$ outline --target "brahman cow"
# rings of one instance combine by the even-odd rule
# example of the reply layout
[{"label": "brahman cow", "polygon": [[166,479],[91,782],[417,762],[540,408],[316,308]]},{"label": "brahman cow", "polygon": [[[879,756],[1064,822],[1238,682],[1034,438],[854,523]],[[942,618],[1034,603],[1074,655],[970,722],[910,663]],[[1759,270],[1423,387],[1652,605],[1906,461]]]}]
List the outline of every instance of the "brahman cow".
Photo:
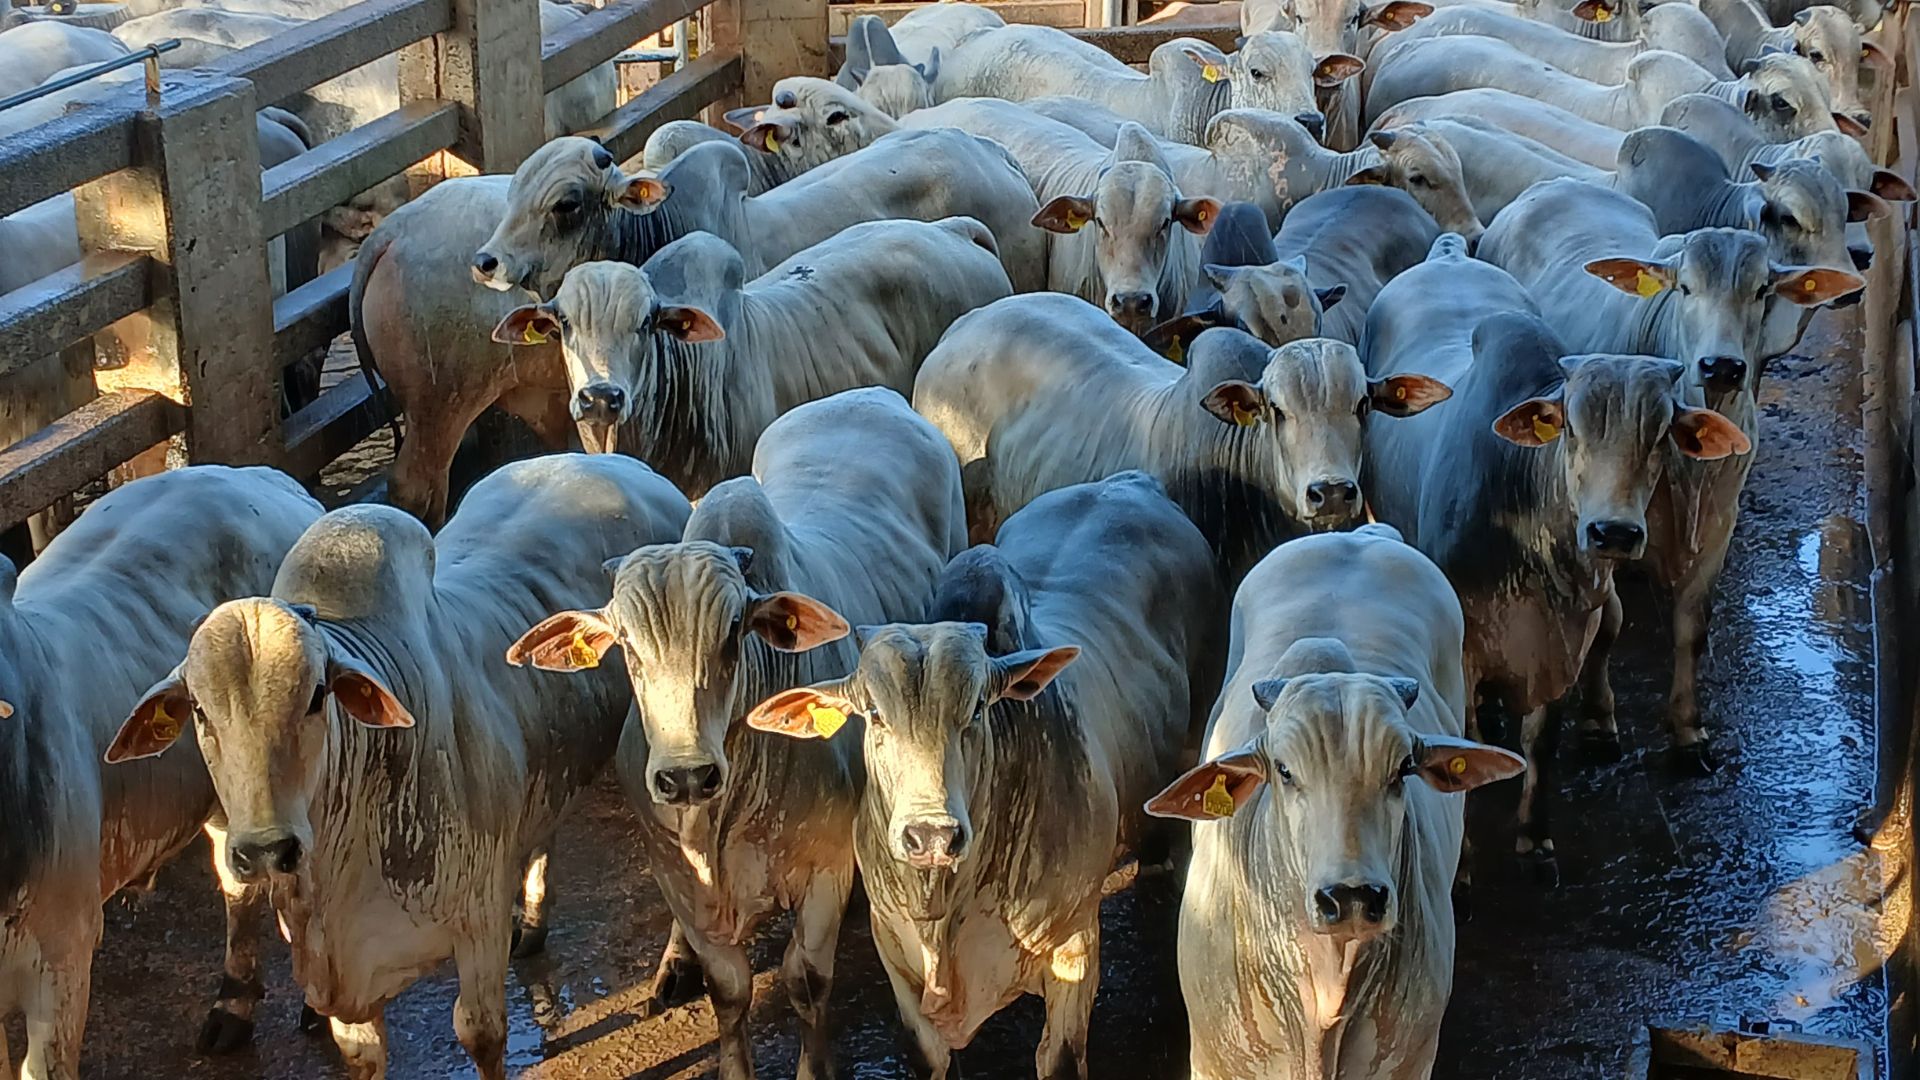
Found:
[{"label": "brahman cow", "polygon": [[[127,709],[178,658],[193,622],[222,601],[266,587],[281,559],[322,508],[290,478],[270,470],[201,466],[140,479],[99,498],[17,578],[10,562],[0,564],[0,815],[0,1026],[16,1012],[24,1013],[27,1042],[19,1076],[28,1080],[79,1080],[93,953],[102,933],[102,902],[123,889],[142,886],[204,827],[213,842],[227,908],[226,956],[218,1001],[200,1033],[201,1050],[230,1050],[247,1040],[262,989],[255,964],[261,896],[224,873],[225,826],[198,751],[190,746],[136,766],[103,769],[101,759]],[[4,1037],[0,1035],[0,1073],[14,1077]]]},{"label": "brahman cow", "polygon": [[309,1004],[326,1017],[352,1080],[382,1080],[387,1074],[386,1003],[452,957],[461,983],[453,1017],[456,1034],[484,1080],[505,1080],[506,976],[513,929],[512,907],[530,861],[544,853],[565,807],[614,753],[631,697],[613,673],[572,681],[511,667],[500,659],[524,627],[556,608],[582,603],[602,588],[602,562],[624,550],[677,536],[689,510],[684,497],[645,465],[625,458],[560,455],[511,464],[479,482],[439,536],[390,506],[360,505],[334,511],[310,526],[282,563],[271,594],[222,603],[194,631],[183,662],[136,704],[107,753],[116,762],[163,752],[189,719],[230,827],[223,872],[268,890]]},{"label": "brahman cow", "polygon": [[1152,328],[1142,339],[1155,351],[1178,362],[1201,331],[1220,326],[1239,328],[1274,348],[1300,339],[1320,336],[1324,311],[1341,301],[1347,287],[1336,279],[1317,289],[1309,279],[1307,261],[1302,255],[1282,261],[1263,212],[1251,202],[1226,203],[1200,251],[1202,282],[1188,297],[1187,312]]},{"label": "brahman cow", "polygon": [[1342,187],[1311,196],[1294,209],[1273,240],[1281,256],[1304,260],[1311,280],[1344,283],[1346,296],[1322,321],[1323,336],[1359,346],[1369,310],[1384,285],[1400,273],[1422,261],[1441,232],[1429,215],[1404,191],[1374,186]]},{"label": "brahman cow", "polygon": [[1448,6],[1425,18],[1406,31],[1386,38],[1369,55],[1368,79],[1389,63],[1397,51],[1413,41],[1445,36],[1472,35],[1496,39],[1563,72],[1599,84],[1624,83],[1631,60],[1648,49],[1679,53],[1719,78],[1731,78],[1724,41],[1712,22],[1697,9],[1685,3],[1663,3],[1644,12],[1640,30],[1635,39],[1617,42],[1593,40],[1534,19],[1481,6]]},{"label": "brahman cow", "polygon": [[996,1012],[1025,993],[1043,997],[1047,1022],[1034,1060],[1039,1078],[1086,1078],[1089,1021],[1101,975],[1101,887],[1116,859],[1140,848],[1143,802],[1180,763],[1219,678],[1218,612],[1224,600],[1206,541],[1150,475],[1128,472],[1045,494],[1007,520],[996,543],[962,553],[944,572],[928,623],[860,627],[858,667],[846,677],[774,694],[747,718],[751,727],[804,739],[861,737],[858,728],[842,729],[841,717],[864,720],[865,792],[853,828],[854,847],[871,909],[874,937],[911,1042],[915,1074],[941,1080],[954,1075],[951,1059]]},{"label": "brahman cow", "polygon": [[935,222],[885,221],[854,225],[747,283],[740,254],[715,236],[698,232],[669,244],[640,267],[608,262],[585,263],[569,272],[552,302],[519,307],[502,319],[492,338],[506,345],[558,339],[563,350],[571,413],[588,450],[605,453],[621,448],[651,462],[696,500],[720,481],[746,473],[761,437],[776,417],[806,402],[861,386],[884,386],[909,394],[921,364],[956,317],[1012,294],[986,228],[968,217]]},{"label": "brahman cow", "polygon": [[1465,791],[1519,774],[1525,763],[1513,753],[1463,739],[1472,690],[1462,672],[1463,614],[1446,576],[1387,525],[1368,525],[1353,533],[1307,537],[1284,544],[1249,573],[1232,604],[1231,668],[1209,724],[1201,763],[1148,803],[1149,813],[1194,820],[1194,854],[1180,910],[1179,977],[1189,1017],[1191,1074],[1197,1080],[1300,1076],[1338,1080],[1426,1080],[1431,1071],[1453,976],[1454,918],[1449,892],[1462,851]]},{"label": "brahman cow", "polygon": [[[1241,15],[1243,34],[1250,35],[1265,32],[1297,32],[1312,57],[1364,57],[1376,36],[1406,29],[1435,10],[1432,5],[1416,0],[1288,0],[1242,0]],[[1344,152],[1358,146],[1361,86],[1354,78],[1364,70],[1364,63],[1344,65],[1341,70],[1328,72],[1329,79],[1316,81],[1316,107],[1326,118],[1324,135],[1327,147]]]},{"label": "brahman cow", "polygon": [[1591,120],[1548,102],[1498,88],[1482,87],[1405,100],[1380,113],[1371,126],[1374,131],[1395,130],[1421,120],[1448,119],[1486,124],[1525,137],[1577,161],[1601,170],[1612,170],[1625,132]]},{"label": "brahman cow", "polygon": [[1477,218],[1487,223],[1530,186],[1543,180],[1570,177],[1605,184],[1612,180],[1609,172],[1575,159],[1526,135],[1519,134],[1472,115],[1458,115],[1411,121],[1399,126],[1375,128],[1369,138],[1395,141],[1413,133],[1451,146],[1459,172],[1454,181],[1466,192]]},{"label": "brahman cow", "polygon": [[1704,95],[1686,95],[1670,104],[1661,116],[1660,124],[1683,131],[1716,151],[1734,175],[1741,175],[1754,163],[1773,164],[1797,158],[1815,159],[1847,188],[1866,191],[1890,201],[1912,201],[1917,197],[1911,183],[1892,170],[1877,167],[1858,141],[1837,131],[1818,132],[1792,141],[1782,141],[1754,122],[1752,117],[1726,102]]},{"label": "brahman cow", "polygon": [[[1873,119],[1860,97],[1860,75],[1863,68],[1890,74],[1893,64],[1878,44],[1863,41],[1860,29],[1842,9],[1825,4],[1803,9],[1795,14],[1790,25],[1775,27],[1769,23],[1751,0],[1701,0],[1699,10],[1711,19],[1724,38],[1726,62],[1736,69],[1771,51],[1793,52],[1807,59],[1826,80],[1836,121],[1849,135],[1864,135]],[[1666,7],[1687,8],[1684,4],[1662,5]]]},{"label": "brahman cow", "polygon": [[611,599],[603,609],[562,611],[527,632],[511,654],[553,671],[595,667],[618,644],[624,653],[636,697],[616,767],[641,823],[640,839],[677,925],[654,981],[654,1011],[699,987],[701,974],[715,1009],[722,1080],[753,1076],[747,1022],[754,974],[746,949],[771,915],[793,911],[794,927],[780,973],[803,1028],[798,1077],[821,1080],[833,1074],[827,1016],[838,928],[853,882],[854,852],[850,841],[861,792],[861,734],[855,720],[822,714],[814,719],[823,732],[855,722],[856,729],[829,741],[801,742],[749,730],[739,721],[760,701],[798,685],[847,674],[857,656],[845,618],[865,623],[924,619],[941,571],[966,536],[958,464],[940,434],[890,389],[850,390],[794,409],[767,427],[756,449],[754,472],[711,489],[688,522],[683,539],[637,550],[617,561]]},{"label": "brahman cow", "polygon": [[877,15],[859,15],[849,25],[844,62],[835,80],[895,119],[935,103],[932,90],[943,54],[950,56],[961,40],[973,33],[1007,26],[998,13],[984,6],[952,1],[915,7],[890,27]]},{"label": "brahman cow", "polygon": [[[773,85],[772,104],[730,110],[725,120],[740,129],[739,141],[752,152],[747,155],[750,177],[747,194],[757,195],[823,164],[870,145],[875,139],[899,129],[894,120],[845,88],[824,79],[800,76],[784,78]],[[657,173],[693,145],[728,138],[718,129],[694,121],[676,120],[662,125],[649,136],[641,157],[646,170]]]}]

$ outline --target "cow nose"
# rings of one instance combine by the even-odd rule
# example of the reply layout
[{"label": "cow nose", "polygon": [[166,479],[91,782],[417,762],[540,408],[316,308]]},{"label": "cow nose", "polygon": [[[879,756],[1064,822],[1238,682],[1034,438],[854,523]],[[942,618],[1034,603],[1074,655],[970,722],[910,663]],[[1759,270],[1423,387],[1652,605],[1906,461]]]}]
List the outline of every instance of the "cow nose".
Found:
[{"label": "cow nose", "polygon": [[1744,358],[1728,356],[1707,357],[1699,360],[1699,368],[1704,381],[1709,388],[1719,391],[1730,391],[1739,389],[1744,383],[1748,366]]},{"label": "cow nose", "polygon": [[1857,270],[1866,270],[1871,267],[1873,254],[1872,248],[1864,246],[1855,246],[1849,245],[1848,250],[1851,261]]},{"label": "cow nose", "polygon": [[668,805],[695,805],[709,801],[718,794],[720,786],[720,768],[715,764],[656,770],[652,776],[653,796],[656,802]]},{"label": "cow nose", "polygon": [[1586,532],[1592,549],[1601,553],[1637,559],[1644,548],[1645,530],[1641,525],[1629,522],[1611,521],[1597,521],[1588,524]]},{"label": "cow nose", "polygon": [[581,420],[596,420],[609,423],[617,422],[623,414],[625,403],[625,390],[607,383],[594,383],[579,389],[576,398]]},{"label": "cow nose", "polygon": [[235,875],[244,881],[256,881],[269,873],[292,874],[298,869],[302,855],[302,845],[297,838],[290,836],[266,842],[235,844],[230,851],[230,859]]},{"label": "cow nose", "polygon": [[1306,502],[1313,517],[1346,517],[1352,514],[1358,503],[1359,491],[1355,482],[1342,479],[1328,479],[1310,483],[1306,490]]},{"label": "cow nose", "polygon": [[1347,926],[1363,921],[1369,925],[1377,925],[1384,921],[1390,893],[1386,886],[1377,884],[1341,884],[1319,889],[1315,895],[1315,907],[1321,926],[1328,928]]},{"label": "cow nose", "polygon": [[475,279],[482,282],[492,277],[499,267],[499,259],[488,253],[483,251],[476,254],[471,262]]},{"label": "cow nose", "polygon": [[1323,137],[1325,126],[1325,118],[1323,114],[1317,111],[1298,113],[1292,118],[1317,139]]},{"label": "cow nose", "polygon": [[1152,294],[1142,292],[1133,292],[1113,295],[1109,302],[1110,313],[1121,320],[1129,319],[1142,320],[1152,318],[1155,298]]},{"label": "cow nose", "polygon": [[922,869],[949,866],[959,859],[963,852],[965,841],[957,824],[925,822],[914,822],[905,825],[901,830],[900,845],[910,864]]}]

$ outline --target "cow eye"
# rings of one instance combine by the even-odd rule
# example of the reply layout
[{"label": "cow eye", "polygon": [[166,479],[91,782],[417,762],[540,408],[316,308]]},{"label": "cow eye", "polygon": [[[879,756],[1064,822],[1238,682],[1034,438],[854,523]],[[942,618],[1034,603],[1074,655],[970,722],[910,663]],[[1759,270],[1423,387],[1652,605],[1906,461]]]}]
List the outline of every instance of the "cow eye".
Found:
[{"label": "cow eye", "polygon": [[1257,81],[1265,81],[1268,77],[1268,73],[1263,69],[1255,68],[1251,68],[1249,71],[1250,76]]},{"label": "cow eye", "polygon": [[1422,174],[1409,174],[1408,179],[1409,183],[1416,187],[1425,188],[1431,185],[1428,179]]},{"label": "cow eye", "polygon": [[1683,296],[1690,296],[1692,295],[1690,287],[1684,283],[1677,286],[1678,292]]},{"label": "cow eye", "polygon": [[1771,96],[1771,107],[1777,111],[1789,113],[1794,111],[1793,105],[1783,96],[1779,94],[1775,94]]},{"label": "cow eye", "polygon": [[850,114],[844,111],[837,110],[829,114],[826,121],[829,126],[837,125],[845,122],[850,118]]},{"label": "cow eye", "polygon": [[1806,55],[1809,60],[1816,64],[1823,64],[1827,61],[1824,53],[1817,49],[1807,51]]},{"label": "cow eye", "polygon": [[1390,785],[1396,788],[1407,778],[1417,774],[1419,766],[1415,758],[1410,754],[1400,763]]},{"label": "cow eye", "polygon": [[326,685],[316,686],[306,712],[309,715],[316,713],[321,709],[324,703],[327,691]]},{"label": "cow eye", "polygon": [[1790,214],[1783,213],[1778,216],[1779,224],[1784,228],[1792,230],[1798,230],[1802,227],[1795,217]]},{"label": "cow eye", "polygon": [[1283,783],[1290,787],[1295,785],[1295,778],[1289,769],[1282,763],[1275,761],[1273,767],[1275,772]]},{"label": "cow eye", "polygon": [[578,200],[570,196],[556,201],[552,207],[552,213],[558,216],[570,216],[579,210],[580,205]]}]

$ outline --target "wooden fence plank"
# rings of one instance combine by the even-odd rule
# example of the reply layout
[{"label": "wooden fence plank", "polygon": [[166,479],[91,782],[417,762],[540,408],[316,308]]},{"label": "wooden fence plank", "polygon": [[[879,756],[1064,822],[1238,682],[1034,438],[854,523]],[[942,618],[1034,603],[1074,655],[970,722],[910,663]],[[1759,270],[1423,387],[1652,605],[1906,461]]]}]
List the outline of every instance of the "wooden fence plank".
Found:
[{"label": "wooden fence plank", "polygon": [[103,252],[0,297],[0,377],[8,376],[68,344],[76,342],[151,304],[153,263],[147,255],[134,252]]},{"label": "wooden fence plank", "polygon": [[0,453],[0,528],[10,528],[100,477],[124,461],[165,440],[185,426],[185,409],[160,394],[145,390],[129,390],[104,395]]},{"label": "wooden fence plank", "polygon": [[451,103],[416,102],[270,169],[263,174],[263,228],[266,236],[277,236],[399,173],[435,152],[452,145],[457,136],[457,106]]},{"label": "wooden fence plank", "polygon": [[661,125],[672,120],[696,118],[705,106],[739,90],[744,70],[740,56],[730,53],[705,55],[637,96],[603,120],[601,124],[580,134],[599,138],[617,160],[626,160],[642,151],[647,137]]},{"label": "wooden fence plank", "polygon": [[135,160],[135,122],[145,98],[129,84],[127,96],[79,111],[0,139],[0,207],[1,216],[67,192],[105,174],[129,167]]},{"label": "wooden fence plank", "polygon": [[453,19],[450,0],[366,0],[221,58],[209,66],[220,73],[254,81],[259,106],[271,105],[449,28]]},{"label": "wooden fence plank", "polygon": [[543,50],[543,78],[545,90],[550,92],[580,76],[639,41],[700,10],[708,0],[629,0],[621,3],[613,3],[566,26],[546,41]]},{"label": "wooden fence plank", "polygon": [[1239,26],[1189,26],[1172,24],[1160,25],[1147,25],[1070,31],[1074,37],[1107,51],[1126,64],[1145,64],[1155,48],[1177,37],[1198,38],[1226,51],[1234,51],[1236,39],[1241,33]]}]

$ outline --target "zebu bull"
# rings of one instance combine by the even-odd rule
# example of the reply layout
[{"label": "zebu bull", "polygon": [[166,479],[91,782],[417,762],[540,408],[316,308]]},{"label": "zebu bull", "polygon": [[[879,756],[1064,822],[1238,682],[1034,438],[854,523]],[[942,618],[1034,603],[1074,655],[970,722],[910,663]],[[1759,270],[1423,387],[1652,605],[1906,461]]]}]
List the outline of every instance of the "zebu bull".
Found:
[{"label": "zebu bull", "polygon": [[1177,361],[1202,330],[1217,327],[1237,327],[1274,348],[1304,338],[1321,337],[1324,312],[1341,301],[1347,287],[1333,279],[1318,288],[1309,280],[1307,260],[1302,256],[1282,261],[1264,214],[1251,202],[1226,203],[1200,252],[1202,283],[1188,298],[1188,311],[1153,328],[1142,339],[1157,352]]},{"label": "zebu bull", "polygon": [[1406,269],[1421,262],[1441,232],[1432,219],[1406,192],[1374,186],[1338,188],[1306,199],[1291,213],[1275,238],[1275,247],[1283,256],[1303,259],[1313,280],[1345,283],[1347,296],[1323,321],[1323,336],[1359,345],[1370,308],[1384,285]]}]

